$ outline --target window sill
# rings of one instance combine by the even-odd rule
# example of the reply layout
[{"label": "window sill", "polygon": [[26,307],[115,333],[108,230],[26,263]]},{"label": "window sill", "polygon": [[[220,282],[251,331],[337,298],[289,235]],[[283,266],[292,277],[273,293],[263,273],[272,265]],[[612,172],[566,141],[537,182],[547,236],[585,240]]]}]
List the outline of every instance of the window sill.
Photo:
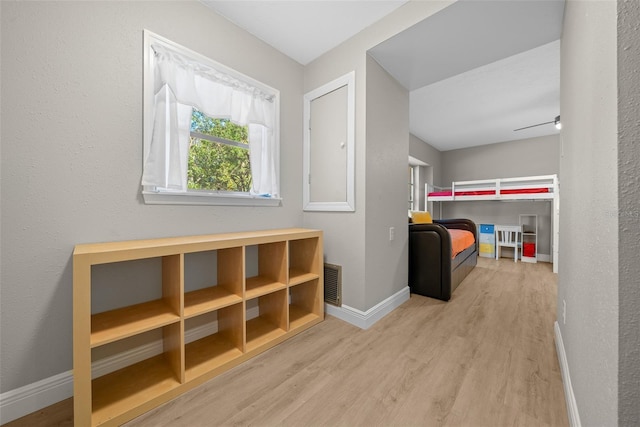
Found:
[{"label": "window sill", "polygon": [[225,206],[253,206],[276,207],[281,205],[281,199],[277,198],[265,197],[242,194],[226,194],[202,192],[193,192],[181,193],[146,191],[142,191],[145,204],[156,205],[202,205]]}]

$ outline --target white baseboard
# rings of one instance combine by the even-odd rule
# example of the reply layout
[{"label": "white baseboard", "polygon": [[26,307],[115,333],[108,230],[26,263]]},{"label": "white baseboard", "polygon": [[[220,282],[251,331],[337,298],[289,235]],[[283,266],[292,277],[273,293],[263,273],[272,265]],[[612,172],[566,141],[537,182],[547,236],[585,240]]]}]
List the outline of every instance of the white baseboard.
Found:
[{"label": "white baseboard", "polygon": [[73,395],[73,382],[72,371],[68,371],[16,389],[0,394],[0,424],[4,424],[68,398]]},{"label": "white baseboard", "polygon": [[338,307],[329,304],[325,304],[325,312],[328,314],[354,325],[362,329],[367,329],[410,298],[410,288],[407,286],[393,295],[379,303],[365,312],[345,305]]},{"label": "white baseboard", "polygon": [[558,322],[556,321],[554,325],[555,339],[556,346],[563,382],[569,423],[571,427],[581,427],[581,423],[575,398],[571,382],[568,363],[560,329]]},{"label": "white baseboard", "polygon": [[[73,396],[73,371],[71,370],[43,380],[0,394],[0,424],[4,424],[66,399]],[[162,353],[163,349],[162,342],[158,341],[127,350],[92,363],[92,377],[96,378]],[[213,334],[217,332],[217,321],[194,328],[185,331],[185,342],[189,343]],[[259,316],[259,307],[247,308],[247,320]]]}]

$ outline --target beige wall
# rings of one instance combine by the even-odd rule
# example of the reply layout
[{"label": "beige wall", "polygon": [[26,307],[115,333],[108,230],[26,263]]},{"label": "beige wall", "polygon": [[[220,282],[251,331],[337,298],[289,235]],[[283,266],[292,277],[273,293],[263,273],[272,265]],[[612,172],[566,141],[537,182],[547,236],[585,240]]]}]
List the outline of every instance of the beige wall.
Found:
[{"label": "beige wall", "polygon": [[[616,1],[568,1],[565,8],[564,27],[561,45],[561,113],[563,125],[560,164],[561,183],[560,204],[560,239],[558,289],[558,320],[562,336],[578,411],[584,426],[618,426],[618,335],[619,251],[632,248],[619,248],[618,225],[618,133],[617,41]],[[562,319],[562,302],[566,300],[566,324]]]},{"label": "beige wall", "polygon": [[[380,66],[374,59],[367,56],[367,98],[366,198],[365,212],[366,254],[365,259],[366,307],[372,307],[407,286],[408,270],[408,237],[406,199],[408,146],[409,136],[409,93]],[[394,240],[390,242],[389,227],[394,227]]]},{"label": "beige wall", "polygon": [[558,134],[549,136],[504,142],[476,147],[446,151],[442,153],[442,185],[450,185],[452,181],[460,181],[480,179],[503,178],[525,176],[555,174],[559,169],[559,160],[560,144]]},{"label": "beige wall", "polygon": [[[302,125],[303,67],[235,26],[196,1],[162,2],[4,2],[0,2],[2,23],[2,55],[1,142],[2,146],[1,329],[0,369],[2,393],[72,369],[72,250],[76,243],[212,233],[302,225]],[[142,169],[142,29],[148,29],[281,90],[281,178],[282,208],[179,206],[144,206],[139,192]]]}]

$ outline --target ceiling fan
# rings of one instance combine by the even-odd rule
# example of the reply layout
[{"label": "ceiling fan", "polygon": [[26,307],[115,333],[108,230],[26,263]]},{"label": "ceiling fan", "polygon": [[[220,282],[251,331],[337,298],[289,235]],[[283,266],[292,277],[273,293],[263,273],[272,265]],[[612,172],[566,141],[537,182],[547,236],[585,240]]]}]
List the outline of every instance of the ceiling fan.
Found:
[{"label": "ceiling fan", "polygon": [[513,131],[518,131],[543,125],[549,124],[553,123],[558,130],[562,128],[562,125],[560,119],[560,115],[557,115],[553,121],[545,122],[529,126],[516,129]]}]

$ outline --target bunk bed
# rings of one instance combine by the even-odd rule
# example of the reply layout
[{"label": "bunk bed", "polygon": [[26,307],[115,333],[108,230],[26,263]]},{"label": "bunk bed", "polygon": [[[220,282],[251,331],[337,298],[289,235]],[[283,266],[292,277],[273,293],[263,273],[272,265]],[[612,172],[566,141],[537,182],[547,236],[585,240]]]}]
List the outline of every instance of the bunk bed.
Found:
[{"label": "bunk bed", "polygon": [[559,205],[559,188],[557,175],[549,175],[509,178],[503,178],[453,182],[451,187],[443,188],[427,186],[425,193],[425,202],[475,201],[528,201],[543,200],[552,202],[552,228],[553,232],[552,237],[553,252],[552,257],[553,271],[557,273],[558,257]]}]

